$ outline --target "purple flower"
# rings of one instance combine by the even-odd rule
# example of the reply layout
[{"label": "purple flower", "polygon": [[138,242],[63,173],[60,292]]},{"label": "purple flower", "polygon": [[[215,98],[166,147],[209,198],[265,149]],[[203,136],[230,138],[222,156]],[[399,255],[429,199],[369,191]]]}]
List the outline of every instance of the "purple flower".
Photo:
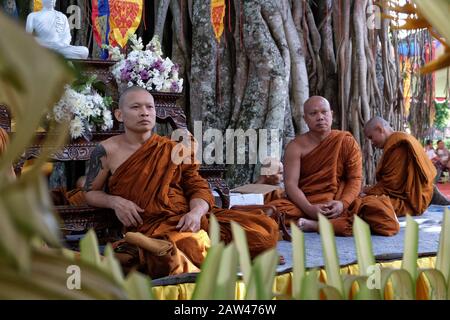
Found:
[{"label": "purple flower", "polygon": [[146,70],[145,69],[141,71],[140,74],[141,79],[144,81],[148,80],[150,77],[150,73]]},{"label": "purple flower", "polygon": [[130,81],[132,77],[131,76],[131,72],[125,68],[121,70],[121,80],[126,82]]},{"label": "purple flower", "polygon": [[134,68],[136,64],[136,62],[134,61],[126,60],[125,63],[125,69],[129,70],[127,71],[132,71]]},{"label": "purple flower", "polygon": [[152,69],[155,69],[162,73],[163,71],[164,73],[165,69],[163,65],[163,61],[160,59],[158,59],[158,60],[154,62],[151,66]]},{"label": "purple flower", "polygon": [[179,92],[179,86],[177,81],[173,81],[171,84],[170,91],[173,92]]},{"label": "purple flower", "polygon": [[180,67],[179,64],[176,63],[172,66],[171,71],[172,73],[177,72],[178,72]]}]

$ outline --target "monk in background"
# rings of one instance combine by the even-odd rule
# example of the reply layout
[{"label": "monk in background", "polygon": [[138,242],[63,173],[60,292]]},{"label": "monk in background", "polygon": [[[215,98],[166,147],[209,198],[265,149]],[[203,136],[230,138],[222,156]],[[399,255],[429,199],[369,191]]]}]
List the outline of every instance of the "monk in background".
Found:
[{"label": "monk in background", "polygon": [[387,196],[370,196],[363,198],[358,198],[362,184],[362,158],[359,146],[350,133],[331,129],[333,113],[327,100],[319,96],[313,96],[304,103],[304,119],[310,130],[306,133],[298,136],[288,144],[285,152],[284,163],[284,179],[287,197],[267,203],[274,206],[286,215],[286,220],[296,222],[302,231],[309,232],[318,232],[318,215],[321,214],[328,218],[333,226],[335,234],[341,236],[352,236],[353,215],[357,214],[369,224],[373,233],[388,236],[396,234],[399,230],[399,225],[392,206]]},{"label": "monk in background", "polygon": [[387,121],[380,117],[375,117],[365,124],[364,132],[366,136],[372,143],[377,148],[383,149],[383,154],[378,165],[376,174],[377,182],[375,185],[366,187],[362,191],[367,195],[388,196],[393,206],[397,216],[414,215],[421,215],[427,208],[431,202],[433,194],[433,184],[436,174],[436,168],[425,152],[421,144],[412,136],[403,132],[396,132],[392,129]]},{"label": "monk in background", "polygon": [[125,268],[137,263],[153,278],[189,272],[197,272],[210,245],[208,234],[209,213],[214,213],[220,225],[221,240],[228,244],[232,239],[230,221],[238,222],[246,233],[251,256],[254,257],[267,249],[275,247],[278,239],[278,224],[260,210],[246,212],[214,208],[214,199],[207,182],[198,173],[199,164],[183,162],[178,164],[171,160],[172,152],[178,143],[167,138],[152,133],[156,119],[156,113],[154,100],[151,94],[139,87],[131,87],[122,94],[114,116],[124,124],[125,133],[108,139],[98,144],[92,153],[85,186],[87,203],[93,206],[113,209],[116,215],[125,227],[127,232],[124,239],[113,245]]}]

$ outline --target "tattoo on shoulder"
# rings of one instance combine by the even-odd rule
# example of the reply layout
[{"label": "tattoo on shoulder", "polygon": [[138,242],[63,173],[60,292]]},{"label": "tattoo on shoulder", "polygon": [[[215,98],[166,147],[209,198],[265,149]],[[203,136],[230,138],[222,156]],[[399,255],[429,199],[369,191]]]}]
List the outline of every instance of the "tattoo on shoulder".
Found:
[{"label": "tattoo on shoulder", "polygon": [[91,155],[89,166],[86,178],[85,186],[84,187],[85,191],[91,191],[92,189],[92,184],[95,179],[103,168],[101,158],[106,157],[106,151],[102,144],[98,144],[93,151]]}]

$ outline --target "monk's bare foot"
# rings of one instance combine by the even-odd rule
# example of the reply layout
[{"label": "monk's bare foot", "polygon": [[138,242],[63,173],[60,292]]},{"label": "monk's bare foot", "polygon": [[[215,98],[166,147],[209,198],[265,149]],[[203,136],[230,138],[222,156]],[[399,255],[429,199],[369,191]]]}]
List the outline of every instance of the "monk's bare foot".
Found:
[{"label": "monk's bare foot", "polygon": [[300,218],[298,221],[298,225],[301,231],[302,230],[304,232],[318,232],[318,222],[313,220],[303,219],[305,218]]}]

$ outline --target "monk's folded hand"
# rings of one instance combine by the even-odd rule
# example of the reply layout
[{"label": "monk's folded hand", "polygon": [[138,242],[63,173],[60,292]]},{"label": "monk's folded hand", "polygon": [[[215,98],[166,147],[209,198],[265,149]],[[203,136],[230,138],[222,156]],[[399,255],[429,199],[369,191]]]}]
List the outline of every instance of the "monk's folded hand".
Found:
[{"label": "monk's folded hand", "polygon": [[200,230],[201,224],[201,219],[203,215],[201,211],[199,210],[191,210],[191,211],[185,214],[180,220],[176,227],[181,232],[197,232]]},{"label": "monk's folded hand", "polygon": [[327,209],[324,214],[328,219],[331,219],[339,217],[342,214],[343,210],[343,203],[340,201],[334,200],[327,202]]},{"label": "monk's folded hand", "polygon": [[318,220],[318,215],[319,213],[325,215],[326,212],[328,212],[328,205],[326,204],[313,204],[315,205],[311,205],[306,211],[305,209],[305,214],[309,217],[314,220]]},{"label": "monk's folded hand", "polygon": [[129,227],[133,226],[136,227],[143,224],[143,221],[140,215],[140,213],[144,212],[144,209],[141,208],[133,202],[118,196],[114,196],[112,203],[112,209],[114,209],[116,215],[120,221],[125,227]]}]

